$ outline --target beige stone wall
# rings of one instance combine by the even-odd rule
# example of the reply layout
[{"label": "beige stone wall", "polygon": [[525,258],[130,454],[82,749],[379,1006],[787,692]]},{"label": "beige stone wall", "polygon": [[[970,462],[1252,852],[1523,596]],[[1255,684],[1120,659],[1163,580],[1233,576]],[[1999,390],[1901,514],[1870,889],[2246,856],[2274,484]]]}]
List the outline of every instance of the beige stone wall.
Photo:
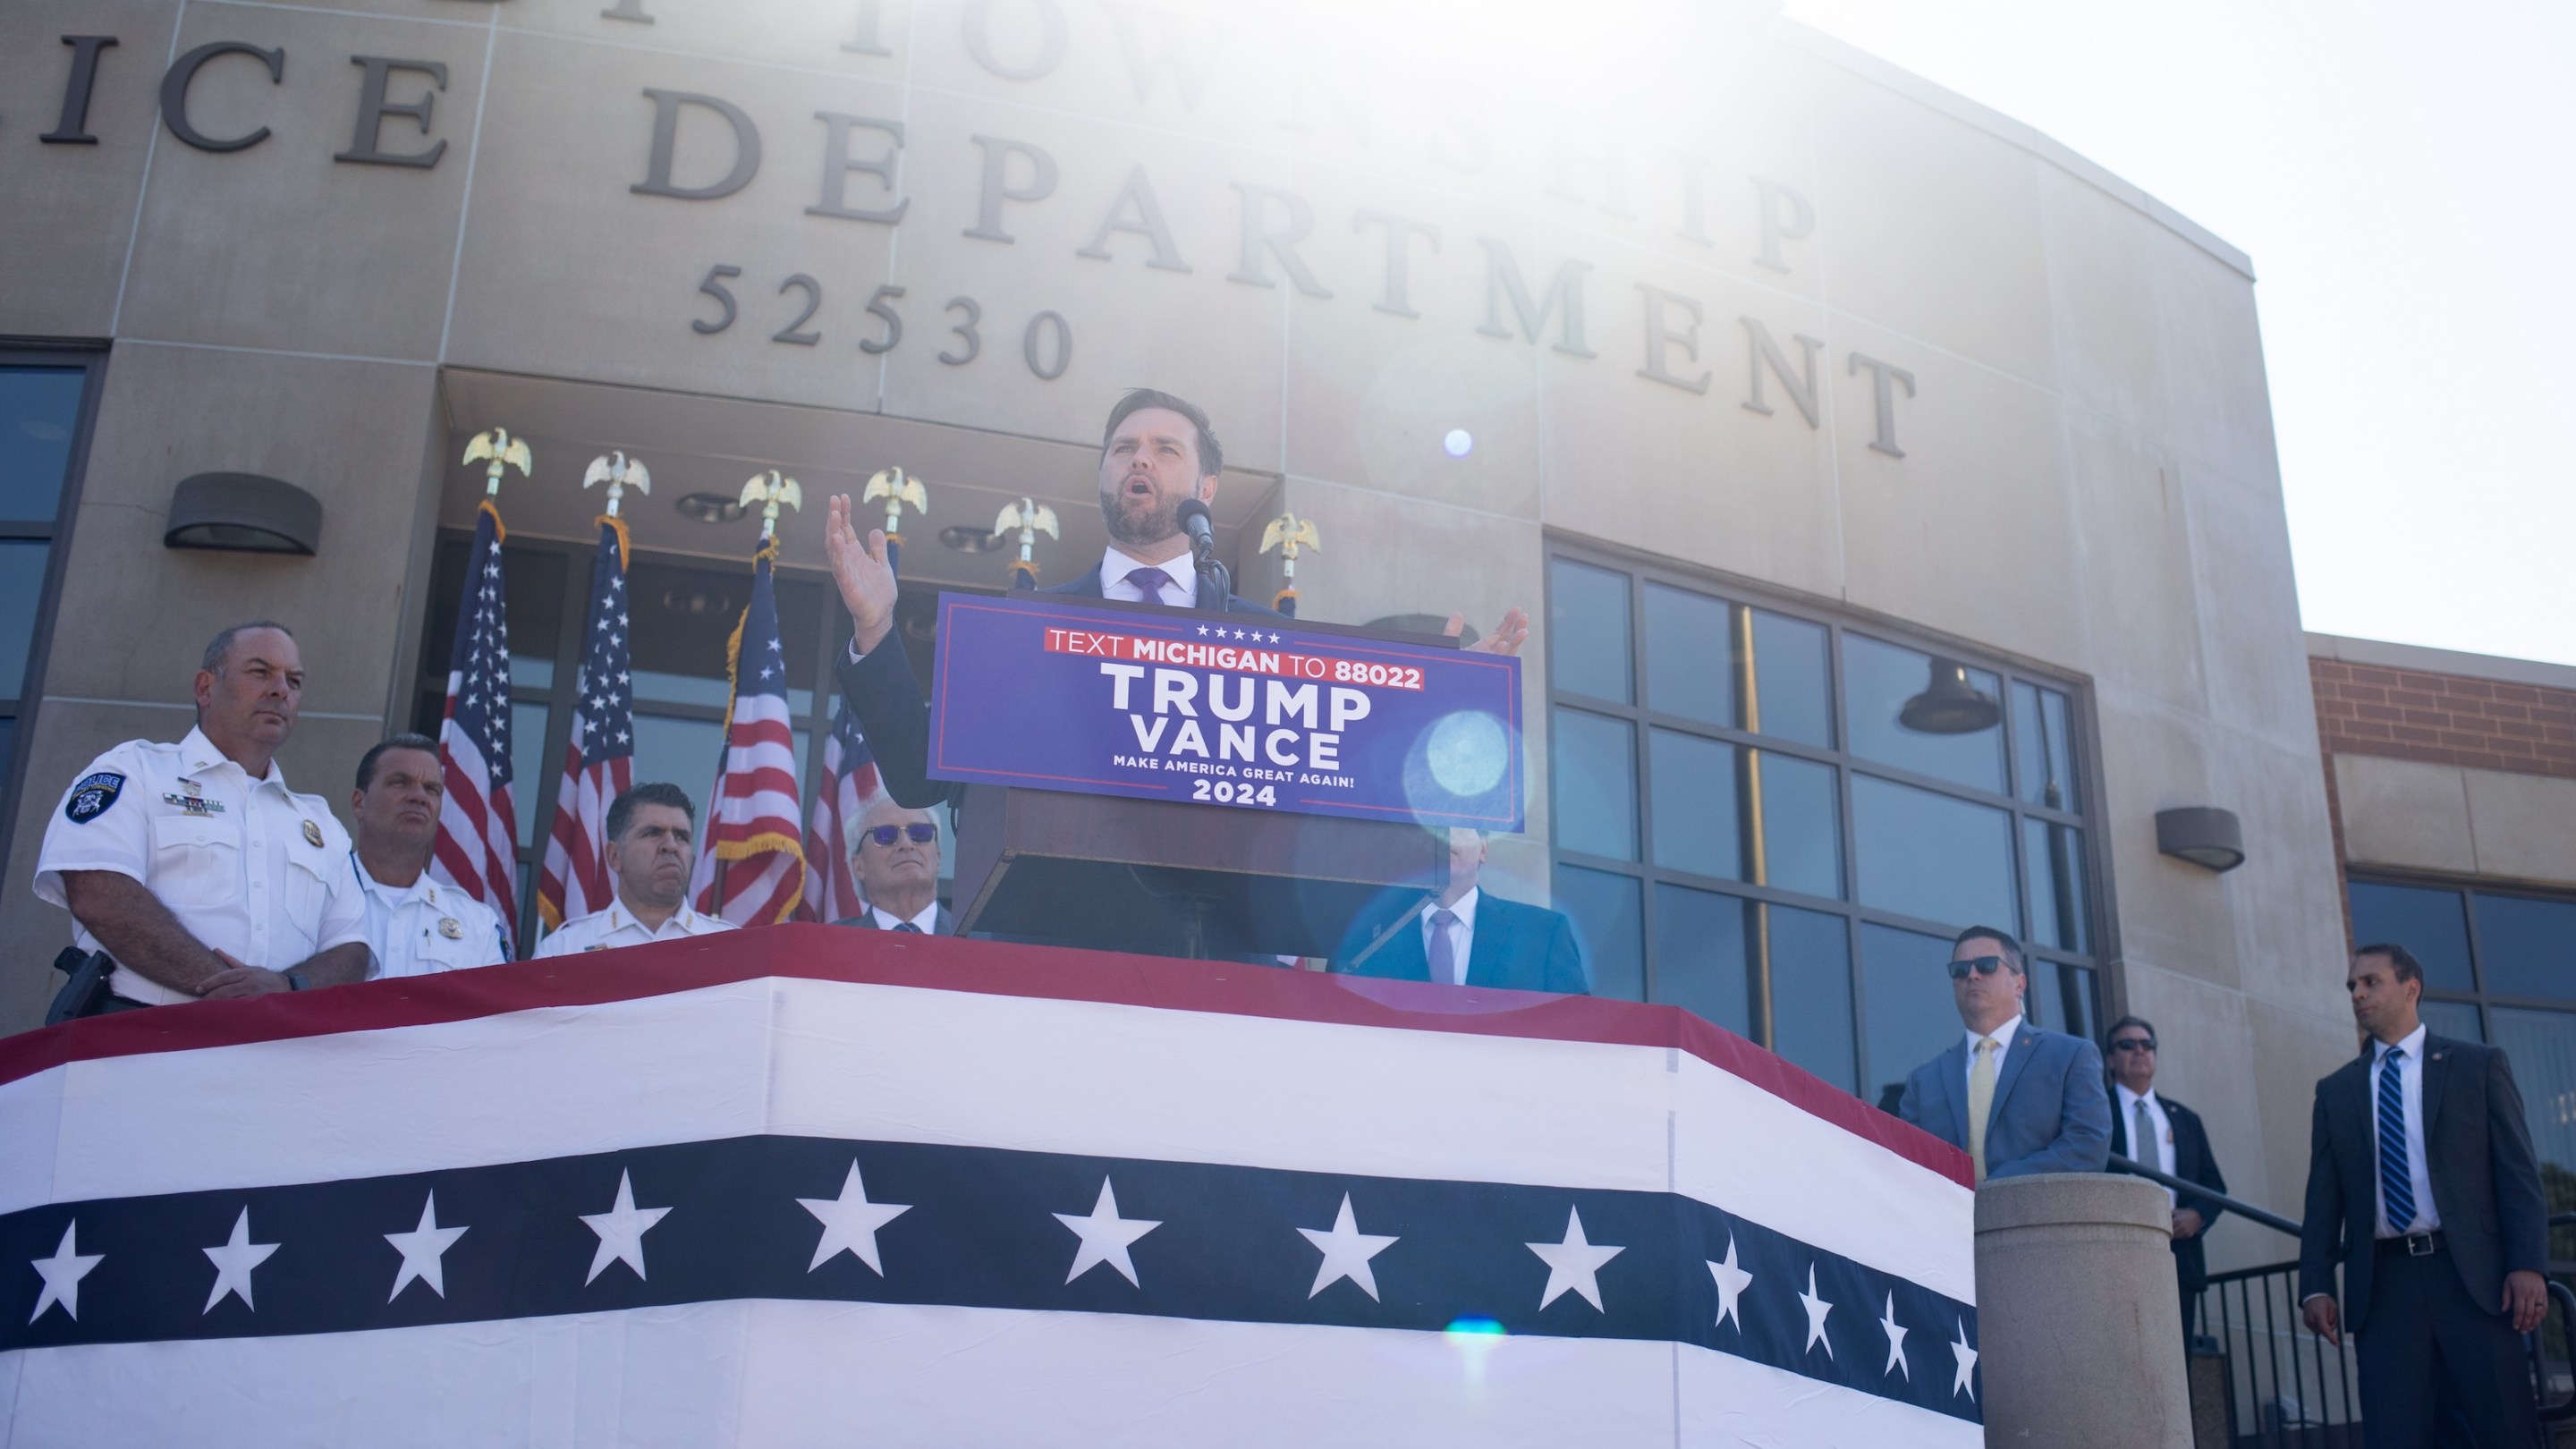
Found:
[{"label": "beige stone wall", "polygon": [[[299,780],[332,781],[399,700],[429,519],[464,498],[459,469],[421,460],[491,422],[477,399],[568,417],[627,399],[618,428],[664,427],[710,486],[783,462],[837,487],[885,461],[935,459],[955,518],[1022,491],[1081,504],[1100,415],[1122,386],[1163,384],[1207,403],[1229,443],[1228,535],[1282,504],[1319,519],[1330,545],[1299,578],[1316,618],[1540,606],[1548,530],[1681,561],[1972,642],[2090,681],[2107,789],[2097,836],[2118,926],[2115,992],[2164,1025],[2172,1090],[2203,1108],[2250,1196],[2295,1202],[2309,1081],[2342,1055],[2338,904],[2249,272],[2233,250],[2044,138],[1767,15],[1765,5],[1606,4],[1517,37],[1478,5],[1152,6],[1040,0],[642,0],[651,25],[603,17],[603,0],[340,0],[328,8],[202,0],[25,0],[0,11],[0,194],[32,203],[0,208],[0,333],[113,337],[115,350],[0,920],[15,941],[60,933],[24,884],[53,792],[87,754],[127,734],[175,734],[188,654],[221,618],[273,612],[307,628],[312,718],[287,761]],[[321,557],[302,563],[170,554],[154,544],[172,482],[217,466],[272,473],[316,491],[329,510]],[[760,129],[758,173],[718,201],[643,195],[656,115],[647,88],[722,96]],[[386,115],[374,143],[389,153],[447,146],[432,169],[349,163],[364,73],[353,55],[445,65],[429,126]],[[818,111],[901,124],[893,173],[837,176],[848,208],[906,208],[899,224],[821,217],[828,131]],[[1312,295],[1268,253],[1269,287],[1242,281],[1244,186],[1291,194],[1308,209]],[[2244,817],[2250,862],[2222,879],[2154,853],[2155,810],[2221,804]],[[171,58],[226,39],[285,51],[282,80],[235,54],[199,73],[188,114],[207,136],[271,135],[222,155],[185,145],[154,109]],[[1041,146],[1056,163],[1053,194],[1001,208],[1008,243],[985,239],[981,135]],[[37,143],[60,105],[70,33],[111,33],[83,147]],[[1563,262],[1583,262],[1579,340],[1559,303],[1533,342],[1493,289],[1498,247],[1540,299]],[[1185,271],[1158,266],[1152,237],[1108,232],[1105,259],[1081,256],[1141,166]],[[722,120],[690,107],[672,149],[674,184],[705,187],[735,158]],[[1748,317],[1798,366],[1802,335],[1817,340],[1812,420],[1753,352]],[[1071,331],[1070,361],[1049,381],[1024,356],[1025,328],[1051,310]],[[1063,19],[1062,61],[1037,79],[996,76],[965,43],[977,27],[1004,70],[1044,58],[1048,9]],[[24,1023],[48,987],[32,950],[9,965],[0,1011]],[[1860,355],[1909,371],[1893,402],[1899,458],[1880,451],[1872,373]],[[531,489],[568,490],[595,437],[568,424]],[[702,336],[713,266],[739,267],[733,326]],[[956,298],[981,309],[975,360],[942,362]],[[1420,225],[1398,302],[1380,212]],[[813,346],[771,340],[802,305],[792,274],[820,289]],[[876,288],[901,287],[902,341],[874,355]],[[1543,813],[1505,868],[1544,880]],[[890,128],[852,126],[853,160],[894,151]],[[1084,525],[1072,520],[1049,577],[1079,566]],[[431,89],[410,69],[391,76],[397,105]],[[873,10],[879,54],[845,48]],[[1440,450],[1450,427],[1475,434],[1467,459]],[[1237,540],[1249,590],[1268,568]]]}]

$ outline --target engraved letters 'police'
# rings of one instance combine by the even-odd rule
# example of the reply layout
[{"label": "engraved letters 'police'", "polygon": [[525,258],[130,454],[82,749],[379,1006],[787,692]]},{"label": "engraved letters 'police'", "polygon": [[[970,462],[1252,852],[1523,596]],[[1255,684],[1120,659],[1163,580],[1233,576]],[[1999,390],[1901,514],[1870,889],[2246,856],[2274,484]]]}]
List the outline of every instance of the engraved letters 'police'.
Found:
[{"label": "engraved letters 'police'", "polygon": [[101,771],[83,778],[74,787],[65,806],[65,817],[75,823],[85,824],[101,815],[115,802],[126,782],[126,776],[120,773]]}]

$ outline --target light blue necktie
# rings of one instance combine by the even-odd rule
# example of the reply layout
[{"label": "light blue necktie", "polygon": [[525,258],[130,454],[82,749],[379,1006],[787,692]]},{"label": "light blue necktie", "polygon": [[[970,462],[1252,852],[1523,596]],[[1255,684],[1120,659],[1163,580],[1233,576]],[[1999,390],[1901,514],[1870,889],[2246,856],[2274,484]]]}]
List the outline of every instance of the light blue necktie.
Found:
[{"label": "light blue necktie", "polygon": [[2382,1193],[2388,1225],[2396,1233],[2405,1233],[2416,1217],[2409,1166],[2400,1063],[2404,1051],[2392,1047],[2383,1055],[2377,1099],[2378,1159]]}]

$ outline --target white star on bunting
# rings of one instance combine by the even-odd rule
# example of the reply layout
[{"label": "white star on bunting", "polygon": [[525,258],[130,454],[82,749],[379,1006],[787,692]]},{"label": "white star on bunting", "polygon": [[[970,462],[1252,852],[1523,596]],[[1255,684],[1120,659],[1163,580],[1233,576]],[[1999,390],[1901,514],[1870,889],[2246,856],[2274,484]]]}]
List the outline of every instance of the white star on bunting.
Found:
[{"label": "white star on bunting", "polygon": [[599,1242],[584,1284],[592,1283],[611,1262],[625,1262],[642,1281],[646,1276],[642,1237],[670,1211],[669,1207],[640,1209],[634,1205],[630,1174],[623,1169],[615,1200],[609,1212],[579,1217],[598,1236]]},{"label": "white star on bunting", "polygon": [[894,1218],[910,1210],[910,1205],[880,1204],[868,1201],[857,1162],[853,1157],[837,1199],[797,1199],[800,1204],[822,1224],[822,1232],[808,1269],[810,1273],[845,1249],[881,1277],[883,1272],[875,1233]]},{"label": "white star on bunting", "polygon": [[31,1325],[51,1307],[59,1303],[69,1318],[77,1320],[78,1292],[80,1281],[103,1260],[104,1254],[81,1255],[76,1251],[76,1223],[69,1222],[53,1257],[32,1259],[31,1264],[43,1279],[43,1288],[28,1321]]},{"label": "white star on bunting", "polygon": [[417,1227],[409,1232],[384,1234],[385,1239],[401,1253],[402,1262],[388,1302],[398,1297],[405,1287],[416,1280],[426,1283],[434,1294],[443,1298],[443,1254],[469,1230],[465,1226],[441,1227],[435,1219],[434,1195],[434,1191],[427,1196]]},{"label": "white star on bunting", "polygon": [[1550,1271],[1541,1302],[1542,1310],[1568,1290],[1578,1293],[1598,1311],[1605,1311],[1597,1282],[1597,1270],[1625,1249],[1621,1246],[1597,1246],[1587,1242],[1577,1209],[1570,1208],[1565,1240],[1557,1244],[1529,1243],[1524,1245],[1548,1264]]},{"label": "white star on bunting", "polygon": [[1800,1295],[1807,1317],[1807,1337],[1804,1349],[1811,1349],[1822,1341],[1829,1359],[1833,1357],[1833,1350],[1825,1331],[1827,1317],[1833,1306],[1817,1295],[1815,1266],[1811,1263],[1809,1282],[1805,1291]]},{"label": "white star on bunting", "polygon": [[1141,1287],[1129,1250],[1135,1241],[1162,1224],[1158,1221],[1121,1219],[1111,1183],[1106,1175],[1092,1211],[1086,1216],[1059,1213],[1052,1216],[1080,1237],[1080,1245],[1065,1282],[1069,1284],[1090,1269],[1104,1263],[1114,1268],[1132,1284]]},{"label": "white star on bunting", "polygon": [[1707,1261],[1706,1265],[1712,1273],[1720,1300],[1716,1324],[1723,1325],[1728,1318],[1734,1318],[1740,1333],[1745,1328],[1740,1312],[1740,1298],[1753,1279],[1753,1275],[1738,1266],[1736,1248],[1730,1233],[1724,1261]]},{"label": "white star on bunting", "polygon": [[1971,1376],[1979,1356],[1979,1352],[1967,1345],[1963,1317],[1959,1325],[1959,1339],[1950,1345],[1956,1365],[1956,1376],[1954,1382],[1954,1397],[1964,1392],[1974,1401],[1976,1396],[1971,1384]]},{"label": "white star on bunting", "polygon": [[1879,1325],[1889,1338],[1889,1358],[1883,1373],[1900,1371],[1910,1383],[1910,1366],[1904,1353],[1903,1342],[1905,1331],[1894,1317],[1892,1291],[1887,1298],[1885,1314]]},{"label": "white star on bunting", "polygon": [[1338,1279],[1347,1278],[1376,1302],[1380,1299],[1369,1260],[1399,1240],[1396,1236],[1369,1235],[1358,1231],[1349,1193],[1345,1193],[1334,1225],[1329,1231],[1299,1228],[1298,1232],[1324,1255],[1309,1295],[1311,1300]]},{"label": "white star on bunting", "polygon": [[226,1294],[237,1294],[246,1307],[255,1310],[252,1286],[252,1271],[277,1251],[278,1244],[258,1244],[250,1242],[246,1206],[240,1211],[227,1243],[202,1250],[218,1269],[218,1276],[202,1311],[209,1312]]}]

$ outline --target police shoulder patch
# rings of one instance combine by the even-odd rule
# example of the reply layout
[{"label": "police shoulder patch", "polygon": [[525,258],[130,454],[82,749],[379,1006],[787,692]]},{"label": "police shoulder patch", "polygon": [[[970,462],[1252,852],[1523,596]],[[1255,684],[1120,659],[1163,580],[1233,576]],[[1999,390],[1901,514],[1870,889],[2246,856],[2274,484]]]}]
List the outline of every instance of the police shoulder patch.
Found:
[{"label": "police shoulder patch", "polygon": [[85,824],[103,814],[118,798],[126,782],[126,776],[118,772],[101,771],[86,776],[75,784],[65,807],[65,817],[75,823]]}]

